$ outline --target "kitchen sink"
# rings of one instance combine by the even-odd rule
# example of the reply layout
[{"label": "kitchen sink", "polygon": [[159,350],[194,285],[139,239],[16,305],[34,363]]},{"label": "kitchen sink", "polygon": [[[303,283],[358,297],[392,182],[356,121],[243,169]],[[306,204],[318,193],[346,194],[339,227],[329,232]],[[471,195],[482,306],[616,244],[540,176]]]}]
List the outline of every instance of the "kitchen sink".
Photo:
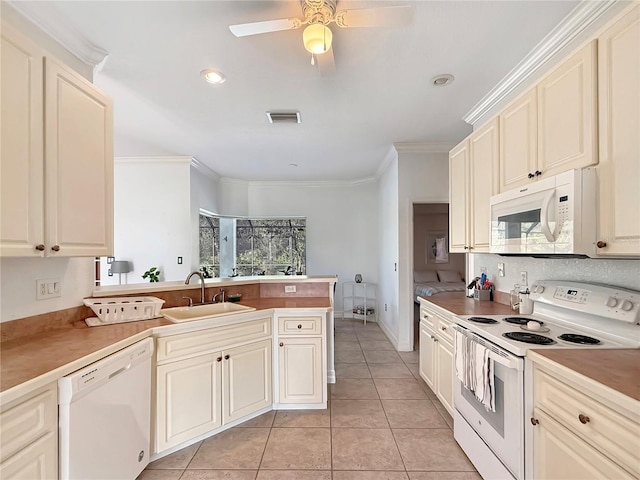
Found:
[{"label": "kitchen sink", "polygon": [[161,309],[160,313],[172,322],[177,323],[202,319],[231,314],[251,311],[256,309],[254,307],[250,307],[236,303],[226,302],[210,304]]}]

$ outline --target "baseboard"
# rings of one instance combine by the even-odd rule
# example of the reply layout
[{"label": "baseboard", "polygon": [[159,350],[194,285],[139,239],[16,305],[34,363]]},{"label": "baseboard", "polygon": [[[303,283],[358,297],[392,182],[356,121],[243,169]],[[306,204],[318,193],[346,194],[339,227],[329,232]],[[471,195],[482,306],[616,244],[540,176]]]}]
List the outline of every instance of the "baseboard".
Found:
[{"label": "baseboard", "polygon": [[397,338],[395,335],[387,326],[384,321],[379,321],[381,322],[377,322],[379,326],[383,331],[390,341],[396,350],[399,350],[399,343]]}]

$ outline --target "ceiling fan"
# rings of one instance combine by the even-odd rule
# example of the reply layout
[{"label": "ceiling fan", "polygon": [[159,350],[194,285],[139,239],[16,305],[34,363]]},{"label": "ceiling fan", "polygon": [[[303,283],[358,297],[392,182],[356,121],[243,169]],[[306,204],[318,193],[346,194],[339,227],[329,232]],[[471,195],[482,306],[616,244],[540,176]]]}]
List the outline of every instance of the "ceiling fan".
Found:
[{"label": "ceiling fan", "polygon": [[306,50],[312,54],[311,64],[317,59],[321,74],[328,74],[335,70],[332,45],[332,32],[327,25],[334,23],[341,28],[364,27],[400,27],[408,25],[411,21],[413,13],[412,7],[408,5],[380,7],[352,10],[336,10],[337,0],[300,0],[304,19],[292,18],[262,21],[229,26],[232,33],[237,37],[241,37],[286,30],[297,29],[305,26],[303,33],[303,43]]}]

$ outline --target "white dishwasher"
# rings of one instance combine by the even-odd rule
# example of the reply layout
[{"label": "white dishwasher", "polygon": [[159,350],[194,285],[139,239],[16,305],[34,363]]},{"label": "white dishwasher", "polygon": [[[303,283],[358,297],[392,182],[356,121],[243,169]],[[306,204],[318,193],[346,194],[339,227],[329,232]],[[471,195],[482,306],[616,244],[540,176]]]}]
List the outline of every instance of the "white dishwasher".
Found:
[{"label": "white dishwasher", "polygon": [[134,480],[149,462],[150,444],[150,412],[151,358],[153,351],[153,339],[147,338],[98,361],[59,380],[59,426],[60,480]]}]

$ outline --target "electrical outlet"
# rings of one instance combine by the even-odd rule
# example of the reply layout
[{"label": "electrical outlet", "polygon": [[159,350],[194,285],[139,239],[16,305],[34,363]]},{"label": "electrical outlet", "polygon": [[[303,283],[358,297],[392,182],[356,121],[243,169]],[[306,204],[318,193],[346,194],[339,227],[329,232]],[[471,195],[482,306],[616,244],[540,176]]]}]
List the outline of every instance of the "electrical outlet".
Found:
[{"label": "electrical outlet", "polygon": [[521,271],[520,274],[520,284],[523,285],[528,285],[528,275],[526,271]]},{"label": "electrical outlet", "polygon": [[498,262],[498,273],[499,277],[503,277],[505,276],[504,267],[504,263],[500,262],[499,264]]},{"label": "electrical outlet", "polygon": [[59,278],[52,279],[40,279],[36,280],[36,300],[39,300],[51,298],[60,297],[61,293],[61,282]]},{"label": "electrical outlet", "polygon": [[487,271],[487,268],[483,266],[481,267],[480,268],[480,273],[485,273],[486,275]]},{"label": "electrical outlet", "polygon": [[384,310],[387,311],[387,305],[385,302],[384,306]]},{"label": "electrical outlet", "polygon": [[294,285],[286,285],[285,288],[285,293],[296,293],[296,286]]}]

